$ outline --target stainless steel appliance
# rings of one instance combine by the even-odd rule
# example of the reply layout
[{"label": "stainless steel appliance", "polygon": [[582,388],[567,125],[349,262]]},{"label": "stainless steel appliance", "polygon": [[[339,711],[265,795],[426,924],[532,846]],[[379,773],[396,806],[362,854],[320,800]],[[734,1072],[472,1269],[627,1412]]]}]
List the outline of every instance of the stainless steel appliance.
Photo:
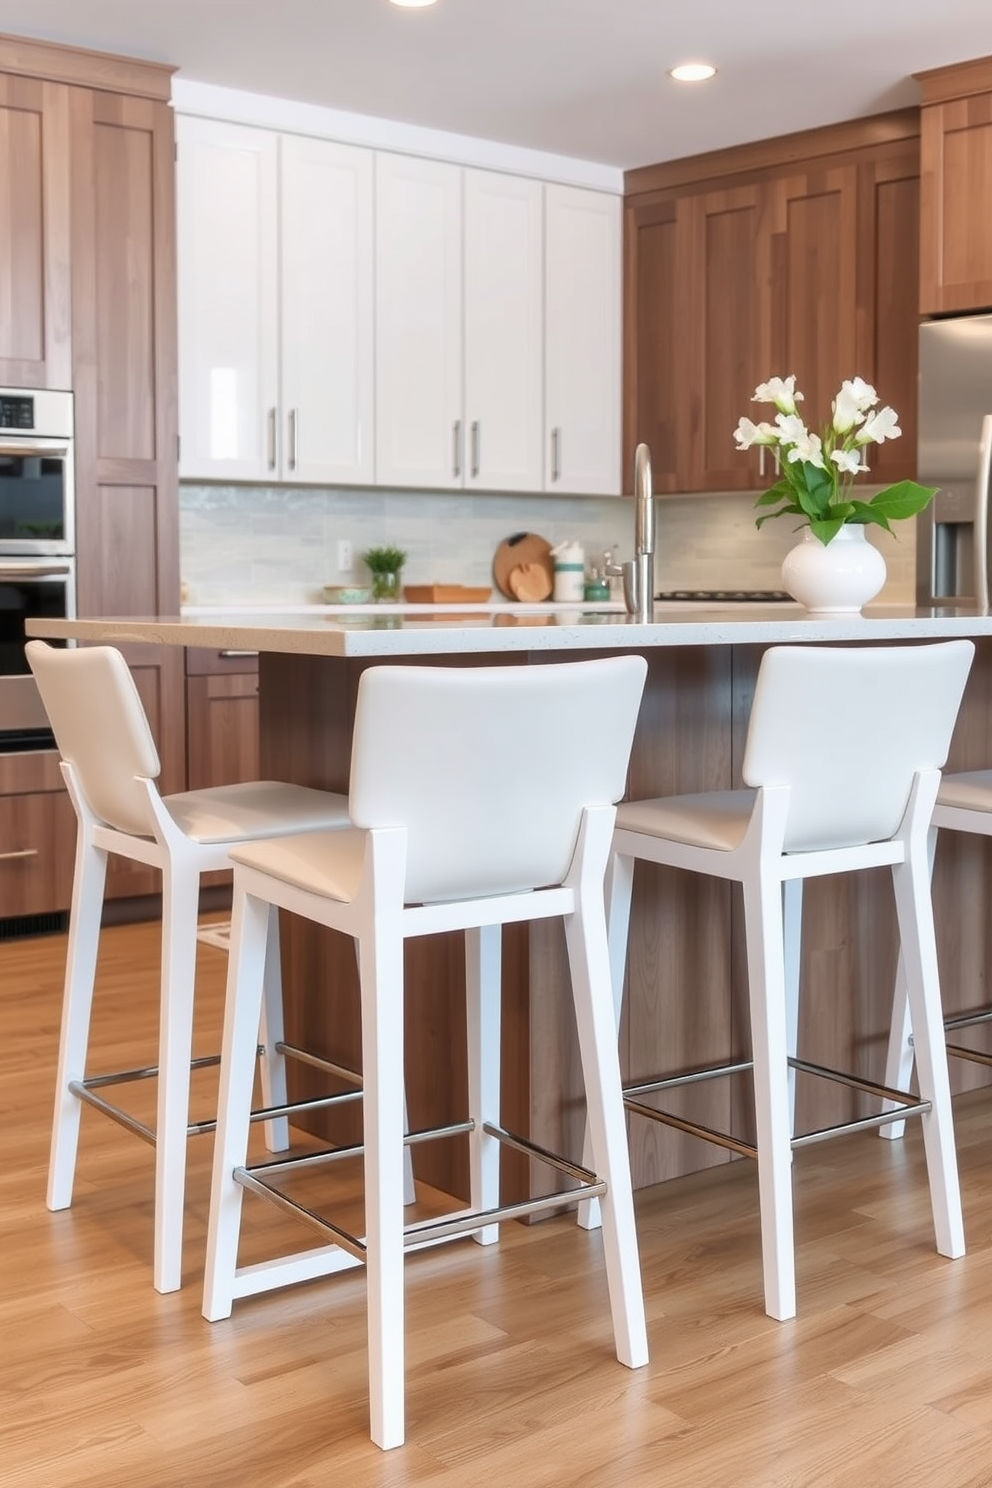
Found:
[{"label": "stainless steel appliance", "polygon": [[75,577],[75,503],[72,393],[60,391],[0,388],[0,752],[51,747],[53,742],[47,718],[24,655],[25,621],[30,617],[73,617],[76,612]]},{"label": "stainless steel appliance", "polygon": [[918,480],[939,487],[937,496],[917,521],[917,598],[920,603],[942,602],[989,607],[990,479],[992,475],[992,315],[984,314],[924,323],[919,332],[919,419]]}]

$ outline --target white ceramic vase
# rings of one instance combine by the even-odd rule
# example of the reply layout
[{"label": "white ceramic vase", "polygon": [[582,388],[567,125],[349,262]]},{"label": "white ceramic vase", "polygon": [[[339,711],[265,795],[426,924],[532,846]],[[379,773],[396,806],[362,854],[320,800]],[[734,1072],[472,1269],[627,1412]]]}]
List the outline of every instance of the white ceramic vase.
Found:
[{"label": "white ceramic vase", "polygon": [[856,613],[882,589],[886,578],[885,558],[867,539],[864,526],[845,524],[828,544],[821,543],[809,528],[805,530],[802,541],[787,554],[782,566],[783,588],[811,612],[824,615]]}]

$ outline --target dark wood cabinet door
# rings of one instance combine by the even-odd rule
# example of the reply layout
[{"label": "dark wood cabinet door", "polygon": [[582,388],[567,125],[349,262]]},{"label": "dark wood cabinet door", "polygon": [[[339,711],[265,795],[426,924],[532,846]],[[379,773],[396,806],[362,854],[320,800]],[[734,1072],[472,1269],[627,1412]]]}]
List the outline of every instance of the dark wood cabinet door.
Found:
[{"label": "dark wood cabinet door", "polygon": [[68,88],[58,84],[0,73],[0,386],[71,388]]},{"label": "dark wood cabinet door", "polygon": [[990,90],[923,108],[921,123],[921,229],[920,310],[924,315],[987,309],[992,305],[992,166],[992,64],[989,64]]},{"label": "dark wood cabinet door", "polygon": [[257,671],[230,674],[191,676],[187,677],[187,764],[189,789],[195,789],[251,781],[259,779],[258,678]]}]

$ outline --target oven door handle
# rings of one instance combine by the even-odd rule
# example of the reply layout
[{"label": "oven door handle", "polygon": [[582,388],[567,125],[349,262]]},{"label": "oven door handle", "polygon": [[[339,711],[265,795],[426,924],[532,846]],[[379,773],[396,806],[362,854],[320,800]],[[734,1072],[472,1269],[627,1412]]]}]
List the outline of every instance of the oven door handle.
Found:
[{"label": "oven door handle", "polygon": [[71,564],[38,564],[22,563],[6,565],[0,559],[0,581],[14,581],[47,577],[69,579],[72,571]]}]

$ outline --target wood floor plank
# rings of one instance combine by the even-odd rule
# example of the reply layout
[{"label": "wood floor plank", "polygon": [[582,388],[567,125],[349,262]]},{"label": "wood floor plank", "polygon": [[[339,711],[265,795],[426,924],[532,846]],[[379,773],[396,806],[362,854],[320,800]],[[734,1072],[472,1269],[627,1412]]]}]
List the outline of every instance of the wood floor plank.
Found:
[{"label": "wood floor plank", "polygon": [[[65,937],[0,942],[0,1483],[5,1488],[357,1488],[684,1488],[895,1488],[992,1488],[992,1091],[974,1091],[955,1101],[969,1255],[952,1263],[935,1253],[919,1131],[893,1144],[867,1134],[800,1151],[794,1163],[799,1317],[781,1325],[763,1313],[756,1177],[753,1165],[735,1161],[636,1194],[652,1358],[646,1370],[628,1372],[614,1358],[600,1236],[579,1231],[567,1214],[532,1226],[505,1225],[499,1246],[482,1248],[469,1241],[411,1256],[407,1263],[408,1446],[384,1455],[368,1441],[364,1275],[359,1272],[237,1303],[230,1319],[211,1325],[199,1315],[211,1139],[191,1142],[183,1291],[161,1298],[151,1286],[152,1150],[92,1111],[84,1111],[74,1205],[58,1215],[46,1211],[44,1197]],[[94,1035],[96,1063],[130,1064],[134,1045],[153,1059],[157,1017],[157,925],[115,927],[103,934]],[[201,945],[197,1052],[217,1047],[226,959],[221,949]],[[313,1244],[311,1232],[246,1198],[246,1256]],[[127,1095],[148,1116],[155,1105],[151,1083]],[[216,1077],[203,1075],[194,1099],[209,1109]],[[349,1207],[357,1202],[354,1176],[334,1180]],[[424,1189],[424,1212],[437,1209],[439,1197]]]}]

